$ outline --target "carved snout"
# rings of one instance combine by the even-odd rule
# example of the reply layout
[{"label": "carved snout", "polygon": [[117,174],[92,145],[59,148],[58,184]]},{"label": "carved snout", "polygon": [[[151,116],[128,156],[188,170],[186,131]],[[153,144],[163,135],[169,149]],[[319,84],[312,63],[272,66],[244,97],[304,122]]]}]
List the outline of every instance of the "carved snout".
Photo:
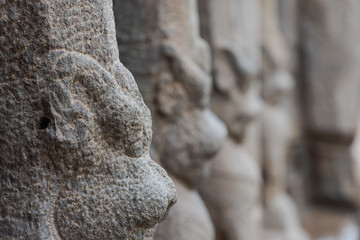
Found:
[{"label": "carved snout", "polygon": [[201,139],[200,138],[200,143],[203,147],[204,153],[204,159],[210,159],[220,148],[226,137],[228,133],[225,125],[213,112],[208,109],[204,109],[199,120],[199,127]]}]

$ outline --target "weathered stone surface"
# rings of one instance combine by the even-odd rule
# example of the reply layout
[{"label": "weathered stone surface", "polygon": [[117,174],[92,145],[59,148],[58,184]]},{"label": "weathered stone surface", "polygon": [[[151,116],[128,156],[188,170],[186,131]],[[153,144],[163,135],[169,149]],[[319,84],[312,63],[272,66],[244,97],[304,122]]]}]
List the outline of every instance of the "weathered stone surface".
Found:
[{"label": "weathered stone surface", "polygon": [[307,128],[311,131],[318,133],[352,136],[356,129],[357,120],[359,109],[359,96],[360,82],[358,78],[360,71],[358,67],[360,51],[360,47],[358,44],[360,37],[358,29],[360,3],[356,0],[346,0],[341,2],[334,0],[326,1],[318,0],[314,1],[308,0],[306,1],[301,1],[302,12],[301,31],[301,39],[303,54],[302,58],[304,80],[306,83],[306,95],[305,102],[307,118]]},{"label": "weathered stone surface", "polygon": [[152,113],[154,137],[152,144],[153,158],[167,169],[169,173],[176,182],[179,198],[178,204],[163,223],[159,225],[155,239],[196,239],[210,240],[214,238],[213,228],[204,204],[194,189],[205,174],[209,158],[218,150],[226,135],[226,129],[224,125],[208,108],[211,88],[210,67],[210,54],[208,46],[199,36],[199,27],[196,0],[162,0],[158,1],[140,0],[114,0],[114,7],[118,40],[121,59],[134,74],[145,101]]},{"label": "weathered stone surface", "polygon": [[[350,140],[342,141],[331,141],[334,139],[317,139],[315,138],[308,141],[312,160],[312,170],[314,175],[312,177],[312,197],[319,201],[341,202],[347,204],[353,204],[357,202],[356,194],[357,190],[356,182],[356,178],[354,178],[358,173],[353,172],[354,168],[351,153],[351,146],[352,142]],[[341,139],[340,135],[337,139]]]},{"label": "weathered stone surface", "polygon": [[202,31],[209,33],[208,40],[213,50],[214,92],[212,99],[212,107],[220,118],[228,125],[230,136],[240,142],[244,136],[245,128],[249,122],[253,120],[253,116],[259,113],[261,104],[259,101],[259,85],[258,81],[261,68],[261,51],[260,46],[261,42],[260,33],[261,29],[260,20],[260,10],[259,1],[228,0],[224,2],[205,0],[199,0],[202,15],[208,14],[208,17],[203,16]]},{"label": "weathered stone surface", "polygon": [[[287,193],[283,191],[273,195],[267,199],[266,207],[264,217],[265,226],[265,230],[264,239],[268,240],[272,239],[285,240],[299,240],[310,239],[305,231],[300,226],[300,217],[297,210],[297,206],[295,205],[293,200]],[[269,236],[268,233],[273,233],[276,237]]]},{"label": "weathered stone surface", "polygon": [[354,214],[354,212],[340,211],[333,208],[329,209],[319,207],[321,208],[316,208],[306,214],[304,220],[304,225],[307,230],[311,236],[313,240],[320,240],[324,239],[331,240],[358,240],[360,236],[360,232],[359,225]]},{"label": "weathered stone surface", "polygon": [[[351,170],[350,175],[351,173],[353,177],[354,175],[354,185],[356,186],[360,186],[360,136],[360,123],[359,121],[357,128],[357,129],[354,140],[351,146],[351,159],[352,161],[351,166]],[[356,191],[353,193],[355,197],[355,202],[358,212],[359,216],[360,214],[360,188],[357,187],[352,190]],[[359,235],[360,233],[360,228],[359,230]]]},{"label": "weathered stone surface", "polygon": [[357,124],[359,111],[360,70],[359,66],[360,53],[358,24],[360,20],[360,2],[355,0],[336,1],[309,0],[301,2],[301,27],[302,71],[304,87],[304,107],[306,119],[305,125],[310,141],[311,152],[313,161],[314,179],[314,193],[320,198],[333,201],[352,202],[356,201],[355,190],[355,181],[350,173],[352,168],[349,147],[353,139]]},{"label": "weathered stone surface", "polygon": [[294,80],[288,69],[288,50],[285,44],[285,40],[279,26],[278,0],[262,0],[263,32],[263,71],[264,79],[263,90],[264,108],[262,117],[263,135],[263,152],[264,194],[265,205],[264,216],[264,220],[265,228],[274,231],[278,231],[278,239],[296,240],[300,239],[304,240],[308,238],[307,234],[302,229],[296,206],[290,196],[286,193],[287,185],[288,162],[289,152],[294,135],[294,127],[291,115],[291,98],[294,94]]},{"label": "weathered stone surface", "polygon": [[151,119],[149,109],[145,106],[131,73],[120,63],[116,41],[111,0],[84,1],[43,0],[27,1],[0,1],[0,182],[0,239],[152,239],[156,226],[165,216],[169,208],[175,201],[175,188],[163,169],[150,159],[149,152],[151,137]]},{"label": "weathered stone surface", "polygon": [[198,192],[193,189],[189,189],[181,182],[173,178],[177,191],[178,201],[171,210],[171,212],[164,222],[160,224],[156,232],[155,239],[167,239],[178,240],[191,239],[208,240],[214,239],[215,234],[212,222],[207,209],[204,204]]},{"label": "weathered stone surface", "polygon": [[206,203],[216,227],[216,239],[261,239],[262,227],[262,208],[259,203],[259,199],[261,187],[261,178],[258,164],[256,160],[250,155],[246,149],[229,138],[224,144],[219,153],[214,158],[210,176],[206,178],[200,189],[201,195]]},{"label": "weathered stone surface", "polygon": [[[289,240],[294,239],[308,239],[307,235],[302,229],[300,225],[300,216],[298,215],[297,208],[292,198],[286,192],[288,181],[287,182],[289,149],[292,141],[292,122],[286,107],[292,92],[293,81],[288,72],[278,70],[275,74],[269,78],[265,79],[264,88],[264,107],[262,119],[263,141],[263,172],[265,177],[264,182],[264,198],[265,202],[264,211],[264,220],[266,232],[276,232],[276,239],[285,239]],[[265,233],[265,239],[273,239],[266,234]]]},{"label": "weathered stone surface", "polygon": [[299,15],[299,0],[278,0],[278,22],[279,30],[284,40],[284,46],[286,46],[287,57],[286,70],[294,76],[294,89],[288,95],[286,100],[287,104],[288,120],[291,121],[291,133],[288,134],[293,136],[292,137],[288,151],[288,155],[287,173],[288,177],[287,182],[287,189],[293,199],[300,208],[304,208],[306,204],[307,179],[309,181],[308,155],[306,147],[306,142],[304,137],[303,124],[302,125],[303,119],[307,117],[302,115],[300,90],[302,87],[302,75],[300,70],[299,72],[299,30],[298,26],[301,19]]},{"label": "weathered stone surface", "polygon": [[261,48],[260,1],[248,0],[229,0],[225,1],[209,0],[199,0],[202,25],[202,32],[211,44],[213,55],[214,87],[211,102],[211,107],[218,116],[226,123],[230,135],[218,154],[214,157],[210,175],[203,183],[200,188],[200,192],[209,210],[216,227],[216,235],[217,239],[231,240],[246,239],[252,240],[261,239],[262,210],[260,204],[261,176],[258,160],[254,158],[244,146],[245,134],[249,124],[259,115],[261,108],[259,76],[261,69]]},{"label": "weathered stone surface", "polygon": [[264,80],[264,88],[263,92],[264,100],[264,106],[262,114],[263,165],[265,177],[265,188],[269,195],[279,192],[285,191],[287,186],[287,169],[289,153],[288,151],[291,145],[292,137],[292,123],[288,111],[287,113],[286,105],[293,89],[293,80],[290,74],[283,69],[276,72]]},{"label": "weathered stone surface", "polygon": [[298,7],[299,9],[299,0],[278,0],[279,23],[279,27],[283,35],[288,51],[289,58],[288,59],[288,66],[292,73],[297,72],[298,62],[298,51],[297,47],[298,47],[299,36],[298,25],[300,21]]}]

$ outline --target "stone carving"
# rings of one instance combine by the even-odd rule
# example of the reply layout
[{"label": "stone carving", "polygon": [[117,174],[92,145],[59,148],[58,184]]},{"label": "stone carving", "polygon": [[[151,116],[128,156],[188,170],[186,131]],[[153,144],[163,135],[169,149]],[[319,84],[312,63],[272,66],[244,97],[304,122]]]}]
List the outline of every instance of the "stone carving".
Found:
[{"label": "stone carving", "polygon": [[209,210],[216,228],[216,240],[261,239],[262,210],[260,204],[261,181],[260,168],[258,162],[245,146],[244,142],[246,138],[245,133],[250,123],[254,121],[261,111],[261,102],[259,94],[259,76],[261,68],[260,2],[252,0],[228,0],[224,1],[210,0],[199,0],[202,24],[202,32],[211,44],[213,55],[214,81],[214,91],[212,95],[211,108],[226,124],[229,130],[229,136],[219,152],[214,158],[210,176],[203,183],[200,188],[200,192]]},{"label": "stone carving", "polygon": [[164,218],[175,199],[175,188],[165,171],[149,158],[149,151],[152,132],[150,112],[143,101],[131,73],[120,63],[116,41],[111,0],[84,1],[42,0],[26,1],[0,1],[0,122],[0,213],[0,239],[152,239],[157,224]]},{"label": "stone carving", "polygon": [[299,73],[299,48],[298,50],[299,42],[299,30],[298,25],[301,20],[299,17],[299,0],[278,0],[278,31],[281,31],[282,38],[284,39],[284,45],[286,45],[286,53],[287,57],[286,69],[294,76],[293,80],[295,84],[292,92],[288,94],[286,107],[288,114],[288,120],[291,121],[292,130],[289,136],[291,135],[291,142],[288,150],[287,171],[287,190],[293,199],[300,208],[304,208],[306,204],[306,185],[309,178],[308,175],[309,170],[308,165],[308,156],[305,139],[303,135],[302,124],[300,88],[301,88],[301,73]]},{"label": "stone carving", "polygon": [[159,225],[155,239],[197,239],[209,240],[214,239],[214,230],[207,210],[196,189],[197,184],[203,179],[211,156],[218,150],[226,135],[226,129],[224,125],[208,108],[211,88],[210,67],[210,54],[208,46],[199,36],[199,27],[196,0],[161,0],[157,1],[141,0],[114,0],[114,8],[120,56],[125,65],[132,71],[135,76],[141,92],[152,113],[154,137],[152,144],[152,155],[155,160],[165,167],[175,183],[178,195],[178,202],[171,210],[166,220]]},{"label": "stone carving", "polygon": [[359,111],[359,98],[360,82],[358,78],[360,74],[359,61],[360,53],[358,23],[360,19],[360,2],[355,0],[335,1],[313,1],[300,1],[301,9],[301,28],[302,70],[304,86],[304,105],[305,125],[308,135],[314,173],[313,192],[316,198],[329,201],[354,203],[357,197],[355,193],[357,188],[353,175],[349,174],[352,170],[352,166],[350,154],[350,146],[353,139],[357,124]]},{"label": "stone carving", "polygon": [[281,29],[282,35],[286,44],[288,58],[287,59],[287,64],[289,69],[292,73],[296,72],[298,65],[298,48],[297,50],[299,37],[298,25],[300,20],[299,17],[299,0],[278,0],[278,10],[279,28]]},{"label": "stone carving", "polygon": [[[360,186],[360,174],[359,176],[360,168],[360,121],[357,125],[357,129],[356,131],[354,140],[351,145],[350,150],[351,158],[352,162],[351,163],[351,167],[352,171],[350,172],[354,177],[354,185],[356,186]],[[360,191],[359,187],[354,189],[355,202],[358,219],[358,223],[359,223],[360,209]]]},{"label": "stone carving", "polygon": [[291,90],[293,86],[293,81],[291,76],[284,69],[277,72],[265,80],[264,89],[264,98],[265,102],[262,120],[263,124],[263,171],[265,178],[264,194],[265,202],[265,211],[264,220],[267,230],[267,237],[269,233],[277,235],[277,238],[290,240],[293,239],[309,239],[301,228],[296,206],[291,197],[286,192],[287,187],[288,159],[288,151],[290,148],[292,138],[291,137],[292,130],[291,121],[286,104],[290,102]]},{"label": "stone carving", "polygon": [[265,208],[264,221],[267,232],[267,238],[271,238],[268,234],[272,232],[278,235],[276,239],[284,239],[288,240],[297,239],[308,239],[307,235],[301,228],[296,206],[290,196],[286,193],[287,185],[288,162],[289,152],[294,135],[294,126],[289,109],[291,109],[291,98],[294,94],[294,80],[289,72],[287,62],[288,54],[282,33],[280,32],[278,14],[278,0],[262,0],[263,15],[263,70],[264,80],[263,89],[264,109],[262,118],[263,136],[263,156],[264,192]]}]

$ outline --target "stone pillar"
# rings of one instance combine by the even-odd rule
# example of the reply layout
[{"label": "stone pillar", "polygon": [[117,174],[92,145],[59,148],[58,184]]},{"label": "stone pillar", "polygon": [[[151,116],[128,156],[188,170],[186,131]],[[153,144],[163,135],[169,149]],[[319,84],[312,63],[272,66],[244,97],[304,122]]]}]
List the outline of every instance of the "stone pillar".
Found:
[{"label": "stone pillar", "polygon": [[[352,167],[350,174],[351,174],[355,177],[353,179],[355,187],[356,186],[360,186],[360,135],[360,122],[358,122],[355,137],[350,148],[351,159],[352,161],[351,167]],[[354,193],[355,204],[357,209],[357,216],[358,226],[360,223],[360,191],[357,187]]]},{"label": "stone pillar", "polygon": [[214,89],[211,101],[211,108],[226,124],[229,130],[229,136],[220,151],[214,158],[210,176],[202,183],[200,192],[210,212],[216,228],[216,235],[218,240],[254,240],[261,239],[262,221],[262,213],[260,201],[261,185],[261,174],[258,160],[249,151],[245,145],[246,133],[249,126],[258,116],[261,110],[260,89],[261,54],[261,6],[259,0],[228,0],[224,1],[212,0],[199,0],[202,24],[202,32],[211,45],[213,56]]},{"label": "stone pillar", "polygon": [[210,76],[210,53],[207,44],[199,37],[199,24],[196,0],[114,0],[114,8],[118,41],[120,50],[120,57],[134,74],[145,101],[152,113],[154,138],[152,144],[152,156],[159,163],[164,166],[175,182],[178,196],[178,202],[171,210],[166,220],[159,225],[155,239],[186,240],[190,239],[209,240],[214,239],[214,230],[207,210],[196,189],[197,185],[203,178],[211,156],[218,150],[226,135],[225,125],[208,109],[212,82]]},{"label": "stone pillar", "polygon": [[279,23],[278,0],[262,0],[263,32],[263,72],[264,80],[263,89],[264,109],[262,117],[263,137],[263,153],[264,193],[265,210],[264,219],[264,223],[270,240],[272,235],[278,235],[276,239],[298,240],[303,239],[308,239],[308,237],[301,227],[296,205],[291,197],[287,194],[289,150],[294,139],[294,123],[291,117],[293,105],[292,98],[294,94],[294,80],[289,70],[289,54],[284,37],[281,31]]},{"label": "stone pillar", "polygon": [[330,0],[326,1],[318,0],[301,1],[301,30],[300,35],[301,41],[301,70],[303,77],[305,126],[311,153],[313,168],[313,183],[312,190],[314,197],[318,200],[354,204],[359,187],[356,183],[355,176],[351,173],[354,168],[351,160],[350,147],[353,140],[358,120],[360,96],[360,70],[359,66],[360,60],[360,34],[358,30],[358,24],[360,20],[360,2],[356,0],[346,0],[342,1]]},{"label": "stone pillar", "polygon": [[164,218],[175,199],[175,187],[162,169],[149,158],[150,143],[152,134],[150,111],[145,105],[131,74],[120,62],[116,42],[112,5],[110,0],[85,1],[42,0],[26,1],[0,1],[0,182],[0,239],[64,239],[68,240],[91,239],[152,239],[157,224]]},{"label": "stone pillar", "polygon": [[299,38],[298,34],[299,34],[298,28],[299,20],[299,0],[278,0],[278,12],[279,28],[283,36],[284,41],[286,45],[288,56],[287,61],[288,59],[287,65],[290,71],[293,73],[297,71],[298,61],[298,48],[297,50]]},{"label": "stone pillar", "polygon": [[304,134],[302,127],[302,123],[303,119],[301,113],[301,73],[299,73],[299,52],[298,48],[299,44],[299,34],[298,27],[300,19],[299,16],[299,2],[302,0],[278,0],[278,24],[281,31],[282,38],[284,39],[284,46],[286,46],[287,58],[286,68],[294,77],[294,88],[288,96],[287,99],[288,119],[291,121],[292,129],[291,133],[292,137],[288,152],[288,162],[287,170],[288,174],[287,185],[288,191],[296,203],[299,208],[305,208],[307,199],[306,188],[306,184],[309,177],[309,161]]}]

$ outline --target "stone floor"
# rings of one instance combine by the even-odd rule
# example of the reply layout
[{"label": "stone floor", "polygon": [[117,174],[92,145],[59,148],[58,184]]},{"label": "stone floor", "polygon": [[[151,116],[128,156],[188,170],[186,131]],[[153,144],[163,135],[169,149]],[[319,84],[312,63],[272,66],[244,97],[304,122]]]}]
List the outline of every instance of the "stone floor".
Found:
[{"label": "stone floor", "polygon": [[303,225],[306,230],[312,238],[314,240],[360,240],[359,233],[359,226],[357,226],[355,219],[352,214],[334,210],[322,208],[317,208],[307,212],[304,215],[303,221]]}]

